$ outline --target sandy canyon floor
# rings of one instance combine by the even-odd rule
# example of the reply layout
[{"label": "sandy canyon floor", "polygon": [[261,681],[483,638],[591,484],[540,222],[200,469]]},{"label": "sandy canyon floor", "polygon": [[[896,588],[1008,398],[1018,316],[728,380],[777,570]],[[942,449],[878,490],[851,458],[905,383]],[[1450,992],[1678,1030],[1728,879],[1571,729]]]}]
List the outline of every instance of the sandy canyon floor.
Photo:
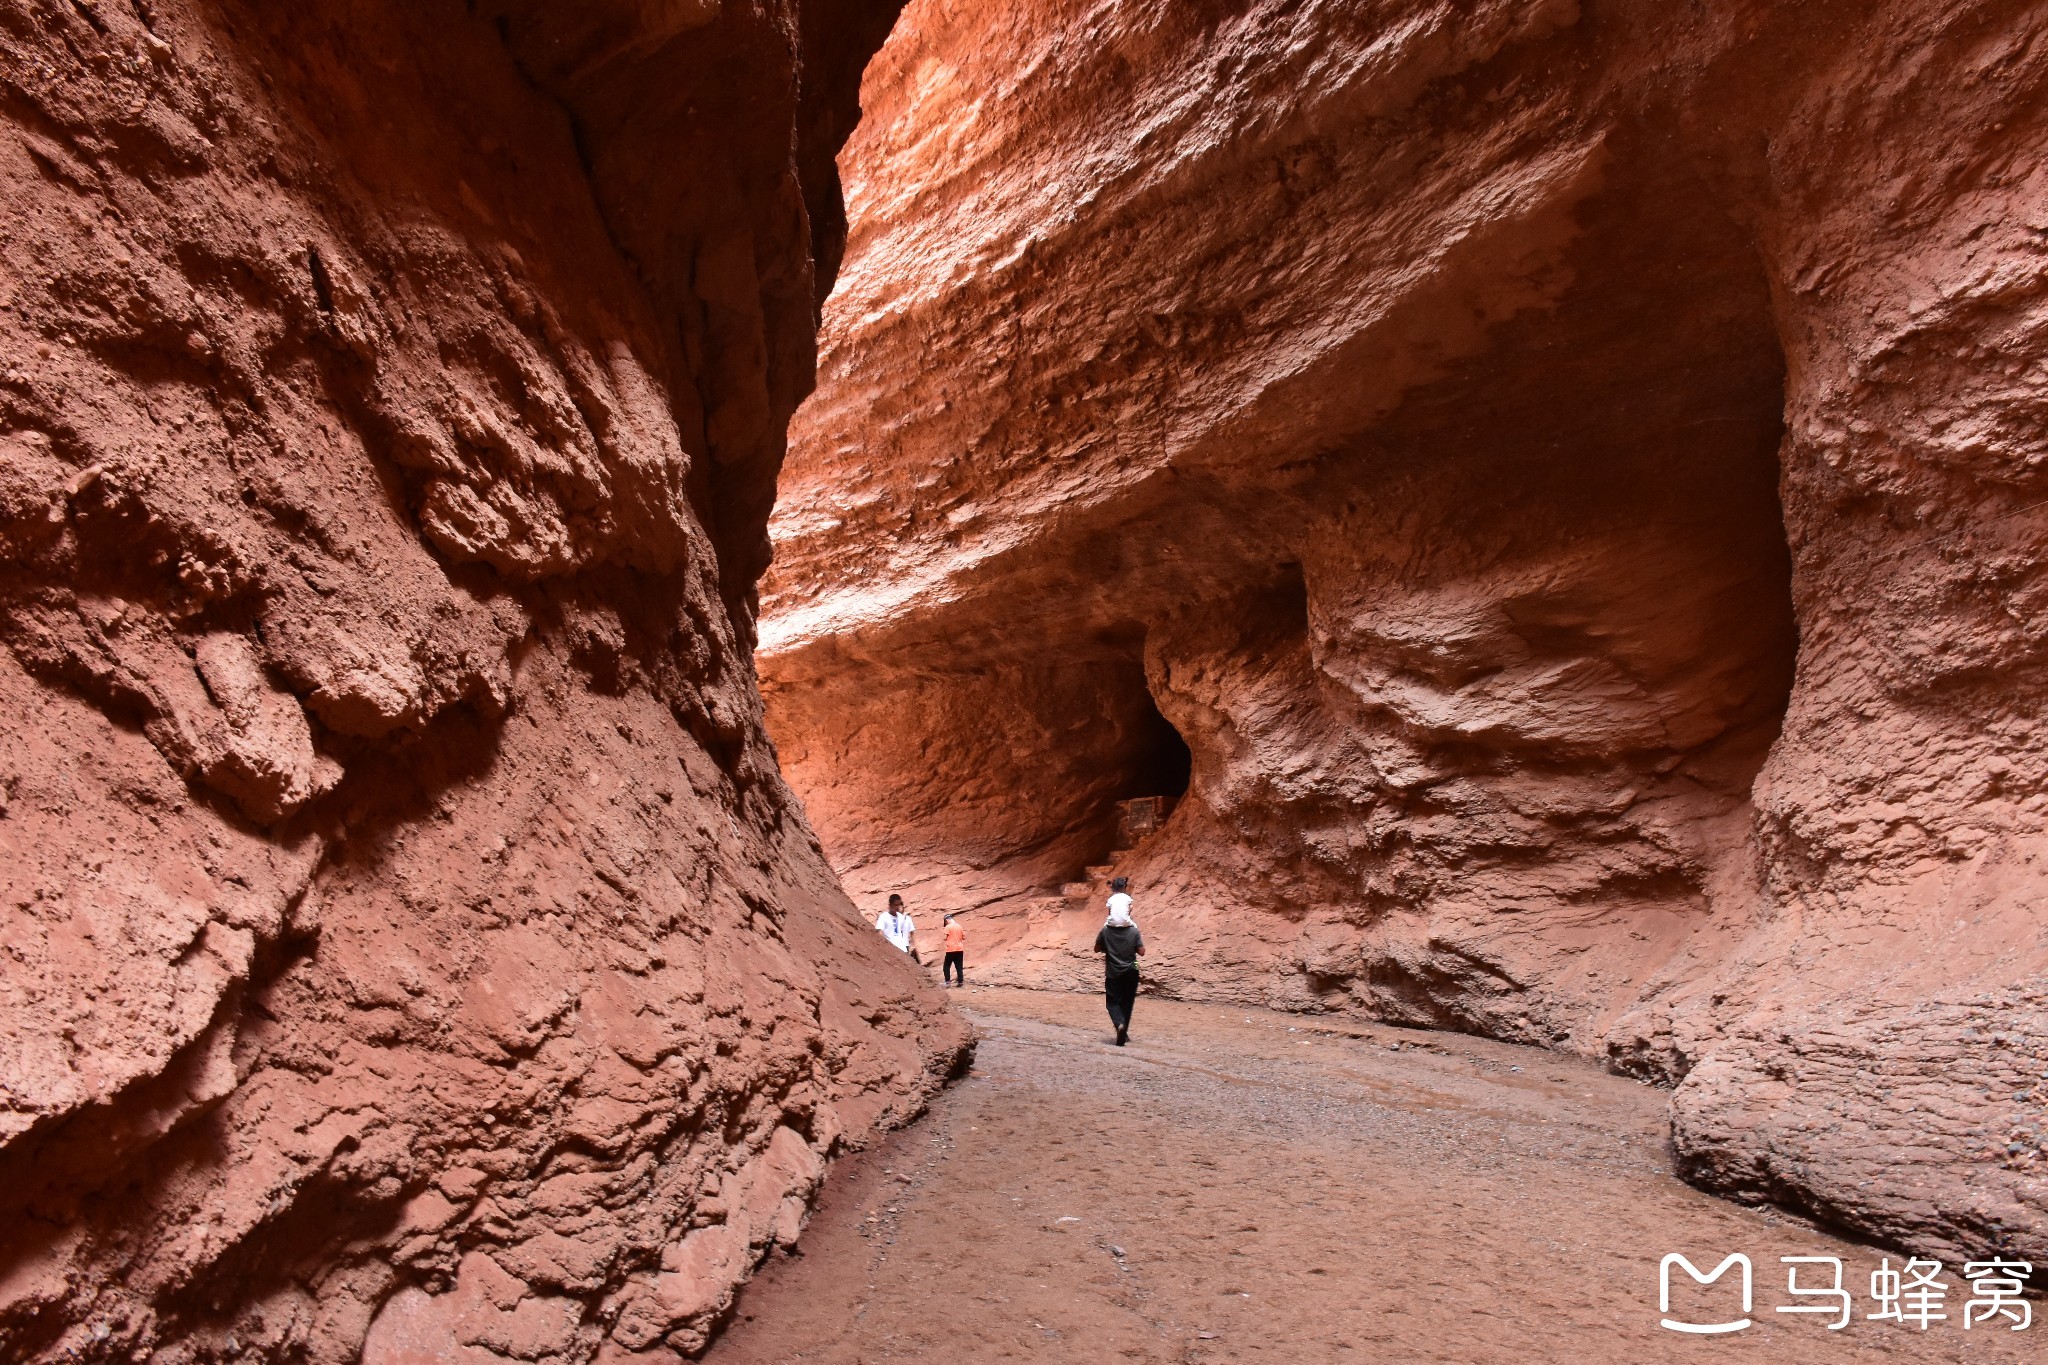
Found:
[{"label": "sandy canyon floor", "polygon": [[[2032,1360],[2048,1330],[1963,1329],[1961,1267],[1946,1267],[1948,1320],[1922,1330],[1867,1319],[1869,1278],[1884,1253],[1827,1234],[1779,1211],[1745,1209],[1696,1192],[1669,1174],[1660,1092],[1573,1060],[1480,1039],[1143,998],[1129,1049],[1114,1048],[1095,997],[973,988],[956,996],[981,1035],[976,1066],[921,1122],[836,1172],[796,1256],[778,1257],[744,1293],[736,1322],[707,1358],[722,1365],[794,1361],[1605,1361]],[[1737,1250],[1756,1263],[1754,1327],[1724,1338],[1682,1337],[1659,1328],[1658,1262],[1677,1251],[1706,1269]],[[1838,1256],[1857,1316],[1838,1332],[1827,1315],[1777,1315],[1789,1298],[1780,1256]],[[1680,1272],[1672,1314],[1716,1322],[1732,1296],[1691,1288]],[[1801,1286],[1828,1282],[1824,1267],[1801,1273]]]}]

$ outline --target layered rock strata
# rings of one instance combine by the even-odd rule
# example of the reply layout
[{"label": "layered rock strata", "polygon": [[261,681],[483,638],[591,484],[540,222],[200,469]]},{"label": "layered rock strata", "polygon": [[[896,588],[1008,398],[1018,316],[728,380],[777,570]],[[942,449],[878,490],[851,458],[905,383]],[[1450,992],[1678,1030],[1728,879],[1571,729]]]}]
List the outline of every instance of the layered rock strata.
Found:
[{"label": "layered rock strata", "polygon": [[[853,228],[842,286],[828,307],[820,386],[794,427],[761,638],[771,731],[835,863],[858,899],[901,887],[927,908],[969,909],[984,972],[1029,983],[1084,983],[1099,905],[1055,896],[1089,864],[1133,878],[1157,990],[1465,1029],[1602,1056],[1672,1091],[1681,1168],[1708,1187],[1796,1203],[1868,1234],[1946,1256],[2005,1249],[2048,1263],[2048,937],[2040,911],[2048,742],[2043,740],[2048,186],[2033,154],[2048,128],[2048,26],[2038,5],[1751,1],[1703,7],[1433,0],[1171,6],[1044,0],[997,8],[915,0],[865,80],[866,119],[844,156]],[[1161,833],[1109,861],[1116,799],[1181,795]]]},{"label": "layered rock strata", "polygon": [[0,0],[0,847],[0,1355],[9,1360],[660,1361],[699,1347],[758,1258],[796,1238],[827,1157],[916,1112],[960,1056],[963,1028],[852,915],[764,740],[750,651],[752,591],[786,418],[811,382],[816,312],[844,239],[832,159],[856,113],[856,75],[893,18],[890,4],[332,0]]}]

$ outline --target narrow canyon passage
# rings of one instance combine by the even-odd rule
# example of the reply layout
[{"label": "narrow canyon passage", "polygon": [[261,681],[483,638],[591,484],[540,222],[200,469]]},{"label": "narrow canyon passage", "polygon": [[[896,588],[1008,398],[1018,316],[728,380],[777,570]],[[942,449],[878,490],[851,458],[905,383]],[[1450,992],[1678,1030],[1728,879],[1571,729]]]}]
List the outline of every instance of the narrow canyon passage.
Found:
[{"label": "narrow canyon passage", "polygon": [[[1941,1323],[1924,1333],[1885,1322],[1777,1314],[1787,1276],[1780,1255],[1838,1257],[1858,1294],[1883,1255],[1777,1212],[1742,1209],[1688,1188],[1669,1174],[1661,1095],[1582,1061],[1490,1041],[1219,1006],[1141,1000],[1131,1049],[1111,1048],[1095,997],[992,988],[960,997],[980,1036],[974,1071],[940,1097],[928,1117],[833,1174],[796,1256],[776,1258],[741,1295],[734,1324],[705,1357],[716,1365],[855,1365],[892,1360],[1098,1362],[1561,1362],[1622,1365],[1679,1358],[1710,1362],[2035,1360],[2034,1337]],[[1739,1250],[1756,1264],[1754,1326],[1731,1338],[1679,1340],[1659,1327],[1658,1262],[1677,1251],[1706,1268]],[[1687,1289],[1681,1273],[1672,1313],[1707,1322],[1734,1297]]]},{"label": "narrow canyon passage", "polygon": [[[869,914],[900,893],[924,919],[962,914],[983,983],[1087,989],[1108,879],[1129,878],[1162,994],[1491,1037],[1591,1059],[1662,1088],[1680,1173],[1702,1189],[1783,1206],[1949,1261],[2003,1253],[2048,1266],[2048,840],[2048,417],[2047,39],[2039,3],[1849,0],[1692,6],[1490,0],[1247,1],[1162,7],[1081,0],[912,0],[862,78],[862,118],[841,155],[850,223],[844,269],[821,317],[818,388],[794,416],[773,518],[758,651],[767,730],[833,871]],[[1122,803],[1151,796],[1167,809],[1156,829],[1122,831]]]},{"label": "narrow canyon passage", "polygon": [[[1663,1252],[1757,1257],[1759,1321],[1701,1359],[2014,1358],[2004,1336],[1955,1325],[1969,1263],[2048,1288],[2048,3],[2004,0],[0,0],[0,1365],[679,1365],[692,1359],[1657,1360],[1672,1353],[1648,1295]],[[1939,1258],[1956,1294],[1940,1331],[1823,1330],[1776,1314],[1781,1254]],[[1103,1048],[1094,942],[1111,879],[1127,877],[1149,945],[1137,1047]],[[976,991],[950,993],[876,929],[891,895],[907,897],[927,954],[957,914]]]}]

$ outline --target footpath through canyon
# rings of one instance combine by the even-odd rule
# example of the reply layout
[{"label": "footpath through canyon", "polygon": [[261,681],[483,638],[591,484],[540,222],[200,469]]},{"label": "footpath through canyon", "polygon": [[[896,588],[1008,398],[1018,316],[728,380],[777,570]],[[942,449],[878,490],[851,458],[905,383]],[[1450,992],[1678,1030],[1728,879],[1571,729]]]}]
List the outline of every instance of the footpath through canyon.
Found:
[{"label": "footpath through canyon", "polygon": [[[1665,1228],[1941,1257],[2048,1260],[2048,729],[2048,11],[2036,0],[576,0],[0,0],[0,1361],[669,1365],[707,1352],[759,1266],[776,1268],[726,1351],[865,1350],[827,1326],[848,1313],[908,1340],[920,1277],[972,1252],[1014,1289],[930,1285],[1044,1355],[1070,1330],[1173,1359],[1429,1341],[1347,1307],[1274,1334],[1310,1288],[1240,1261],[1299,1256],[1372,1306],[1371,1248],[1435,1277],[1470,1243],[1495,1297],[1546,1247],[1632,1276]],[[1106,876],[1130,877],[1152,951],[1143,1057],[1099,1050],[1079,997],[945,993],[872,928],[886,893],[964,917],[977,985],[1083,988]],[[1494,1299],[1499,1349],[1576,1356],[1644,1340],[1636,1302],[1599,1321],[1561,1295],[1539,1328]],[[888,1162],[983,1200],[849,1216]],[[1594,1223],[1635,1207],[1663,1219],[1596,1248]],[[1563,1224],[1516,1190],[1545,1179],[1574,1196]],[[1119,1134],[1124,1204],[1087,1135]]]},{"label": "footpath through canyon", "polygon": [[[875,1365],[887,1361],[1155,1362],[1159,1365],[1556,1362],[1562,1365],[1642,1365],[1646,1362],[2030,1362],[2040,1357],[2037,1335],[1961,1327],[1961,1291],[1928,1328],[1869,1319],[1868,1278],[1886,1256],[1773,1210],[1748,1210],[1690,1189],[1671,1175],[1662,1093],[1587,1061],[1489,1040],[1224,1006],[1141,1001],[1131,1048],[1113,1047],[1099,1001],[1068,994],[971,989],[962,1001],[980,1036],[974,1073],[938,1098],[927,1118],[834,1172],[797,1257],[778,1257],[740,1296],[735,1323],[705,1357],[713,1365]],[[1705,1271],[1738,1250],[1755,1263],[1753,1324],[1736,1335],[1683,1339],[1660,1326],[1659,1265],[1666,1253],[1685,1253]],[[1776,1312],[1824,1302],[1789,1295],[1783,1255],[1839,1259],[1856,1316]],[[1704,1290],[1676,1271],[1669,1316],[1692,1323],[1726,1322],[1741,1299],[1730,1279]],[[1798,1271],[1802,1288],[1831,1283],[1829,1269],[1809,1263]]]}]

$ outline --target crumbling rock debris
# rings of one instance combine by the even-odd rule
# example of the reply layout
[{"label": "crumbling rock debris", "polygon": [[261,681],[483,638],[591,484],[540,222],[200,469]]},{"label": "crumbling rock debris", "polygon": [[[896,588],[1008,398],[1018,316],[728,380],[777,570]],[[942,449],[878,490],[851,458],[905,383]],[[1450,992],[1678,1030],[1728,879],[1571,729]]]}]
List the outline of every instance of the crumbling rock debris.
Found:
[{"label": "crumbling rock debris", "polygon": [[663,1361],[700,1347],[758,1260],[795,1239],[829,1156],[915,1114],[960,1058],[966,1035],[932,990],[852,915],[766,743],[751,661],[752,595],[785,422],[811,381],[816,315],[844,238],[832,158],[855,116],[856,75],[894,18],[891,4],[341,0],[0,0],[0,841],[0,1355],[9,1360]]},{"label": "crumbling rock debris", "polygon": [[[2016,1057],[1994,1035],[2033,1036],[2048,949],[2039,909],[2048,789],[2044,334],[2048,15],[2022,0],[1747,0],[1701,7],[1451,0],[1167,6],[914,0],[864,81],[865,119],[847,149],[850,250],[826,317],[819,386],[794,425],[760,637],[771,732],[830,855],[857,900],[903,889],[918,908],[967,910],[978,979],[1082,985],[1106,874],[1131,877],[1159,992],[1370,1016],[1568,1048],[1669,1086],[1682,1169],[1709,1188],[1796,1203],[1890,1241],[1949,1253],[2005,1250],[2048,1263],[2048,1224]],[[1112,858],[1118,800],[1180,797],[1162,831]]]}]

